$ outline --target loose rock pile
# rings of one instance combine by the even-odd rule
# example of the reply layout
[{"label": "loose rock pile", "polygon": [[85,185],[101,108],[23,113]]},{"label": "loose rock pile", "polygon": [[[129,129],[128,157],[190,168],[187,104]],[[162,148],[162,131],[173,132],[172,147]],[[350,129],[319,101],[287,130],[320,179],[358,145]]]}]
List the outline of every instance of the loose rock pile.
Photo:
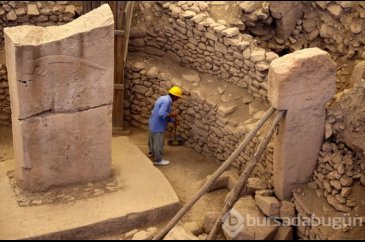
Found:
[{"label": "loose rock pile", "polygon": [[[232,210],[223,218],[224,224],[222,228],[226,238],[230,240],[244,239],[257,240],[289,240],[293,239],[293,229],[290,223],[284,222],[290,220],[296,216],[296,212],[293,203],[287,201],[279,202],[277,198],[270,192],[269,186],[265,181],[258,178],[249,178],[246,192],[234,206]],[[207,234],[209,234],[218,215],[217,213],[211,213],[206,215],[203,225],[203,231]],[[237,222],[237,225],[231,227],[228,221],[230,216],[234,218]],[[256,225],[252,223],[256,221]]]},{"label": "loose rock pile", "polygon": [[351,197],[354,183],[360,182],[365,187],[365,163],[352,151],[342,143],[339,144],[327,142],[323,144],[318,160],[318,166],[314,173],[314,181],[316,182],[311,184],[312,188],[317,189],[317,196],[319,197],[323,196],[327,199],[328,203],[334,207],[337,211],[344,212],[348,212],[358,205],[355,199]]},{"label": "loose rock pile", "polygon": [[318,196],[325,196],[327,200],[337,211],[346,212],[352,211],[362,205],[355,201],[353,197],[353,190],[356,183],[365,186],[365,165],[364,161],[365,155],[365,141],[364,134],[365,130],[364,119],[365,85],[365,81],[361,80],[356,83],[352,89],[346,90],[337,94],[332,102],[327,106],[326,131],[326,138],[335,140],[337,142],[327,142],[323,145],[322,150],[318,159],[318,166],[315,172],[314,179],[316,183],[313,187],[317,189]]},{"label": "loose rock pile", "polygon": [[11,122],[11,109],[10,105],[9,88],[7,76],[7,70],[5,65],[0,65],[0,125],[6,126],[10,126]]},{"label": "loose rock pile", "polygon": [[[217,21],[210,17],[207,10],[208,6],[206,3],[201,3],[190,1],[180,1],[176,3],[170,2],[161,3],[145,4],[143,8],[152,9],[153,14],[145,16],[146,26],[141,24],[137,27],[132,27],[131,32],[130,51],[143,52],[160,56],[167,52],[171,52],[177,55],[176,58],[181,61],[182,65],[196,70],[202,73],[206,73],[213,74],[220,79],[228,82],[245,89],[257,99],[267,100],[267,87],[266,78],[270,62],[279,56],[274,53],[266,51],[256,45],[251,35],[241,34],[238,27],[232,27],[223,21]],[[146,22],[152,19],[154,15],[159,17],[158,24],[157,21]],[[154,22],[157,23],[151,26]]]}]

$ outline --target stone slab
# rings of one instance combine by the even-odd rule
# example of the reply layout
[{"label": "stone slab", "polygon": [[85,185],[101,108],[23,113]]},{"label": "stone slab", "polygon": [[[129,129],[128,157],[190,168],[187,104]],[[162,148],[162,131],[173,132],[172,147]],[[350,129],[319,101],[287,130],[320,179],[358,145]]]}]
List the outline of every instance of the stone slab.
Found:
[{"label": "stone slab", "polygon": [[287,110],[286,114],[281,122],[278,134],[275,138],[274,167],[274,185],[277,197],[282,200],[288,200],[292,196],[292,192],[298,185],[309,181],[312,177],[315,165],[317,164],[317,158],[324,138],[326,110],[325,105],[332,97],[335,93],[336,89],[336,65],[328,53],[318,48],[308,48],[286,55],[271,62],[268,78],[268,96],[269,100],[274,107],[279,110]]},{"label": "stone slab", "polygon": [[16,163],[16,175],[18,185],[24,189],[30,191],[44,191],[52,187],[58,186],[62,186],[79,182],[86,182],[104,179],[111,175],[111,148],[112,126],[112,105],[108,105],[75,113],[44,114],[23,120],[13,119],[13,139]]},{"label": "stone slab", "polygon": [[[229,225],[223,224],[223,230],[225,235],[227,239],[232,240],[272,240],[276,233],[278,228],[276,225],[265,217],[258,208],[254,199],[250,196],[245,196],[236,202],[233,208],[229,213],[231,217],[231,219],[235,218],[238,222],[233,226],[229,224],[228,220],[225,222]],[[227,229],[224,228],[225,225]]]},{"label": "stone slab", "polygon": [[18,185],[29,192],[44,191],[51,187],[104,179],[111,175],[111,158],[112,116],[114,65],[114,19],[113,14],[108,4],[104,4],[98,8],[65,25],[48,27],[32,26],[23,26],[11,27],[4,29],[6,57],[8,72],[12,114],[13,137],[17,163],[16,176]]},{"label": "stone slab", "polygon": [[114,19],[110,7],[106,4],[65,25],[45,27],[24,25],[4,29],[9,82],[9,88],[11,99],[12,115],[20,120],[48,111],[58,112],[84,110],[113,102],[114,54]]},{"label": "stone slab", "polygon": [[137,147],[129,142],[127,137],[113,138],[113,173],[123,188],[120,190],[91,199],[75,201],[69,203],[44,205],[33,207],[18,207],[13,192],[6,174],[9,170],[15,170],[15,162],[12,160],[0,163],[0,189],[1,193],[0,200],[0,239],[80,239],[101,234],[102,233],[119,231],[120,233],[127,232],[138,227],[155,224],[170,218],[176,213],[180,206],[179,200],[175,192],[165,177]]}]

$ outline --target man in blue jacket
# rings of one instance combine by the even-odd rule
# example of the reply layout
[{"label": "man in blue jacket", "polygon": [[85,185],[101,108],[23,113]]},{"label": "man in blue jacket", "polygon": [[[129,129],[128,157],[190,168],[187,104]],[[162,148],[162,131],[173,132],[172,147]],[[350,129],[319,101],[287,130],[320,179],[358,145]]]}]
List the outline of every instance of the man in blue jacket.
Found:
[{"label": "man in blue jacket", "polygon": [[155,162],[153,163],[156,165],[167,165],[171,162],[162,159],[163,154],[164,140],[164,133],[166,130],[169,122],[175,122],[176,114],[171,112],[172,103],[182,97],[182,91],[179,87],[175,86],[169,90],[169,94],[164,96],[159,97],[156,102],[152,111],[149,121],[149,142],[148,140],[149,148],[149,157],[154,157]]}]

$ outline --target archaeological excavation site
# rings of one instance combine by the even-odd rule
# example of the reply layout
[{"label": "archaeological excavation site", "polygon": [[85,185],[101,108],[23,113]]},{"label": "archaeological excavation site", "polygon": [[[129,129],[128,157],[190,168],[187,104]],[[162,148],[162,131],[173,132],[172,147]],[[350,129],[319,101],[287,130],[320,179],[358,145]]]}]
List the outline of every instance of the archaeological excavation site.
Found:
[{"label": "archaeological excavation site", "polygon": [[0,240],[7,240],[163,240],[365,240],[365,1],[0,1]]}]

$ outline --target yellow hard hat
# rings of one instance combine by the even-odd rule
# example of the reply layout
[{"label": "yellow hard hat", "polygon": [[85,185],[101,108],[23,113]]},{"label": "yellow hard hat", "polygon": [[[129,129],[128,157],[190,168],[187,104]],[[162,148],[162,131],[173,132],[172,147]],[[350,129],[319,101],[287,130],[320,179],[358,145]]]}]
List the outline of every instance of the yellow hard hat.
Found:
[{"label": "yellow hard hat", "polygon": [[176,86],[172,86],[174,87],[170,88],[169,93],[173,95],[178,97],[182,97],[183,94],[181,88]]}]

